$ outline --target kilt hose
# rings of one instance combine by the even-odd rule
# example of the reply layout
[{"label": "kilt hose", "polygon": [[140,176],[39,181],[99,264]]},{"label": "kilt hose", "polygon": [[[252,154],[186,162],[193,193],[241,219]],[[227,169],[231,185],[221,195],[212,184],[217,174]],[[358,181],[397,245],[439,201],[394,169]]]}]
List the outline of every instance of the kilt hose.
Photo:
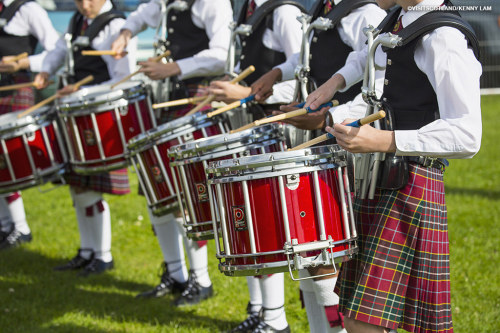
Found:
[{"label": "kilt hose", "polygon": [[392,329],[402,328],[410,332],[453,332],[450,299],[450,280],[449,247],[443,177],[443,170],[426,168],[410,163],[410,175],[407,185],[398,191],[378,190],[374,200],[357,200],[354,206],[359,240],[359,253],[350,261],[343,264],[337,286],[341,309],[346,317],[367,323]]}]

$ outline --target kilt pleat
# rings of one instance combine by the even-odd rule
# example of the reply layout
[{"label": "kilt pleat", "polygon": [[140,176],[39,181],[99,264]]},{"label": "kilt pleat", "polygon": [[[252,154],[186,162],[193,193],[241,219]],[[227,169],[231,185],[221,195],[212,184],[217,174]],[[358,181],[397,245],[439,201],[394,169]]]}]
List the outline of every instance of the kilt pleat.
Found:
[{"label": "kilt pleat", "polygon": [[92,175],[80,175],[73,172],[69,172],[64,175],[65,180],[67,184],[77,187],[98,192],[118,195],[122,195],[130,193],[129,177],[128,179],[127,169],[121,169]]},{"label": "kilt pleat", "polygon": [[375,325],[394,329],[401,328],[411,332],[453,332],[451,314],[449,248],[447,225],[447,214],[444,196],[443,172],[436,169],[430,169],[410,164],[410,178],[407,185],[399,191],[378,191],[374,200],[356,200],[354,206],[359,239],[359,252],[357,256],[342,266],[338,287],[341,308],[345,316]]}]

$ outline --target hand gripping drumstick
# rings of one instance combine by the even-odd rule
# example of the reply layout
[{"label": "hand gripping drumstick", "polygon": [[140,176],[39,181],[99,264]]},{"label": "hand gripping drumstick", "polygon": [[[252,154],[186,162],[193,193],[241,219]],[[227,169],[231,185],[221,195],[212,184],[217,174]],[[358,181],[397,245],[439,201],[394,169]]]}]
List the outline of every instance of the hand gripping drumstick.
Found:
[{"label": "hand gripping drumstick", "polygon": [[[357,127],[368,124],[377,120],[381,119],[385,117],[385,112],[381,110],[373,114],[355,121],[346,125],[346,126]],[[304,143],[288,150],[293,151],[303,149],[311,146],[318,143],[319,143],[335,137],[331,134],[327,133]]]},{"label": "hand gripping drumstick", "polygon": [[[124,82],[128,81],[131,78],[136,75],[140,72],[140,69],[126,76],[119,81],[113,84],[110,88],[113,89],[117,86]],[[162,58],[170,56],[171,52],[172,51],[167,50],[167,51],[160,55],[152,59],[153,62],[159,62]]]},{"label": "hand gripping drumstick", "polygon": [[217,109],[217,110],[210,112],[207,113],[207,117],[210,118],[222,113],[226,112],[230,110],[240,106],[254,100],[255,99],[255,95],[251,95],[247,97],[238,101],[236,101],[225,106]]},{"label": "hand gripping drumstick", "polygon": [[[265,124],[278,121],[295,117],[318,111],[325,107],[329,107],[338,106],[339,102],[336,100],[332,100],[331,102],[325,103],[321,105],[317,109],[313,110],[309,107],[296,110],[285,113],[279,115],[267,117],[260,119],[236,129],[231,131],[230,133],[234,133],[242,131],[251,128]],[[300,107],[304,106],[305,103],[301,103],[296,106]]]},{"label": "hand gripping drumstick", "polygon": [[[82,50],[81,53],[82,56],[96,56],[109,55],[114,56],[118,54],[118,52],[111,50]],[[125,51],[123,52],[122,52],[119,54],[125,55],[129,53]]]},{"label": "hand gripping drumstick", "polygon": [[[17,118],[21,118],[29,114],[39,108],[53,101],[60,96],[57,92],[56,94],[55,94],[36,104],[27,109],[23,112],[18,115]],[[95,78],[91,75],[90,75],[79,81],[74,84],[75,90],[79,90],[80,86],[90,82]]]},{"label": "hand gripping drumstick", "polygon": [[183,105],[188,104],[192,104],[203,101],[208,96],[204,95],[203,96],[199,96],[187,98],[159,103],[151,105],[153,109],[163,108],[167,107]]},{"label": "hand gripping drumstick", "polygon": [[17,55],[12,58],[5,61],[4,60],[5,65],[7,63],[15,62],[17,61],[28,57],[28,53],[26,52],[24,52]]},{"label": "hand gripping drumstick", "polygon": [[[248,67],[236,77],[229,82],[232,84],[238,83],[255,71],[255,67],[252,65]],[[215,99],[215,95],[211,94],[205,97],[207,98],[204,100],[194,108],[187,113],[186,115],[190,115],[195,113],[205,106],[206,105],[211,102]]]},{"label": "hand gripping drumstick", "polygon": [[[24,83],[9,85],[1,87],[0,86],[0,91],[16,90],[19,89],[29,87],[36,87],[36,86],[35,82],[27,82],[29,83]],[[55,82],[53,81],[49,81],[48,83],[49,85]]]}]

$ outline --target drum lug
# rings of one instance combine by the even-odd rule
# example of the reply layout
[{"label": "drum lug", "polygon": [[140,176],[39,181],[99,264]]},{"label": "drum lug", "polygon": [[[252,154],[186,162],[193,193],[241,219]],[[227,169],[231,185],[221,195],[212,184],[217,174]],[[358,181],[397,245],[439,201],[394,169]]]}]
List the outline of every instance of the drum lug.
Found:
[{"label": "drum lug", "polygon": [[188,142],[194,140],[194,138],[193,133],[186,133],[188,134],[184,134],[183,137],[184,142]]},{"label": "drum lug", "polygon": [[117,109],[119,109],[120,116],[126,116],[128,113],[128,109],[129,111],[128,105],[124,105],[126,106],[121,106]]},{"label": "drum lug", "polygon": [[300,181],[300,177],[299,174],[292,174],[286,176],[286,185],[289,190],[296,190],[299,186]]}]

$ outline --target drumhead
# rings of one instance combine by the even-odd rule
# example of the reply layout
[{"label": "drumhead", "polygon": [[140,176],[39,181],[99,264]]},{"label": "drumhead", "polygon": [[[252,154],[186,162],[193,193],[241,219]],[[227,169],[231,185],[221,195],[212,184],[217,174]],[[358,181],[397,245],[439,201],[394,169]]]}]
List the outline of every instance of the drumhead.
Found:
[{"label": "drumhead", "polygon": [[329,145],[327,146],[312,147],[295,151],[277,152],[216,161],[211,162],[206,170],[207,174],[211,175],[211,182],[215,183],[224,182],[230,182],[248,179],[254,179],[271,177],[283,174],[306,172],[316,170],[347,166],[347,152],[338,145]]},{"label": "drumhead", "polygon": [[129,141],[127,149],[131,151],[142,150],[144,146],[152,142],[162,140],[173,135],[178,136],[195,131],[195,130],[209,126],[214,125],[214,121],[210,119],[204,114],[195,113],[195,114],[181,117],[166,123],[160,125],[156,127],[136,136]]},{"label": "drumhead", "polygon": [[141,96],[145,97],[147,93],[144,84],[140,81],[127,81],[112,89],[111,88],[112,84],[102,84],[83,88],[67,96],[63,97],[58,100],[58,108],[64,112],[68,112],[82,109],[87,110],[86,114],[94,112],[91,108],[98,107],[101,105],[106,105],[107,109],[122,106],[126,106],[133,99],[135,99]]},{"label": "drumhead", "polygon": [[188,159],[196,157],[201,157],[205,155],[212,155],[218,152],[227,151],[227,155],[230,155],[232,150],[273,139],[284,140],[283,129],[282,125],[274,123],[245,130],[240,132],[229,134],[229,133],[212,136],[207,138],[203,138],[183,144],[172,147],[169,151],[168,155],[178,160]]},{"label": "drumhead", "polygon": [[44,122],[49,116],[55,116],[55,109],[51,106],[45,106],[37,109],[32,112],[28,115],[18,118],[18,116],[24,112],[24,110],[13,112],[7,113],[0,116],[0,137],[4,138],[4,134],[8,133],[7,135],[11,136],[12,132],[16,132],[17,136],[20,129],[23,132],[31,132],[37,130]]}]

